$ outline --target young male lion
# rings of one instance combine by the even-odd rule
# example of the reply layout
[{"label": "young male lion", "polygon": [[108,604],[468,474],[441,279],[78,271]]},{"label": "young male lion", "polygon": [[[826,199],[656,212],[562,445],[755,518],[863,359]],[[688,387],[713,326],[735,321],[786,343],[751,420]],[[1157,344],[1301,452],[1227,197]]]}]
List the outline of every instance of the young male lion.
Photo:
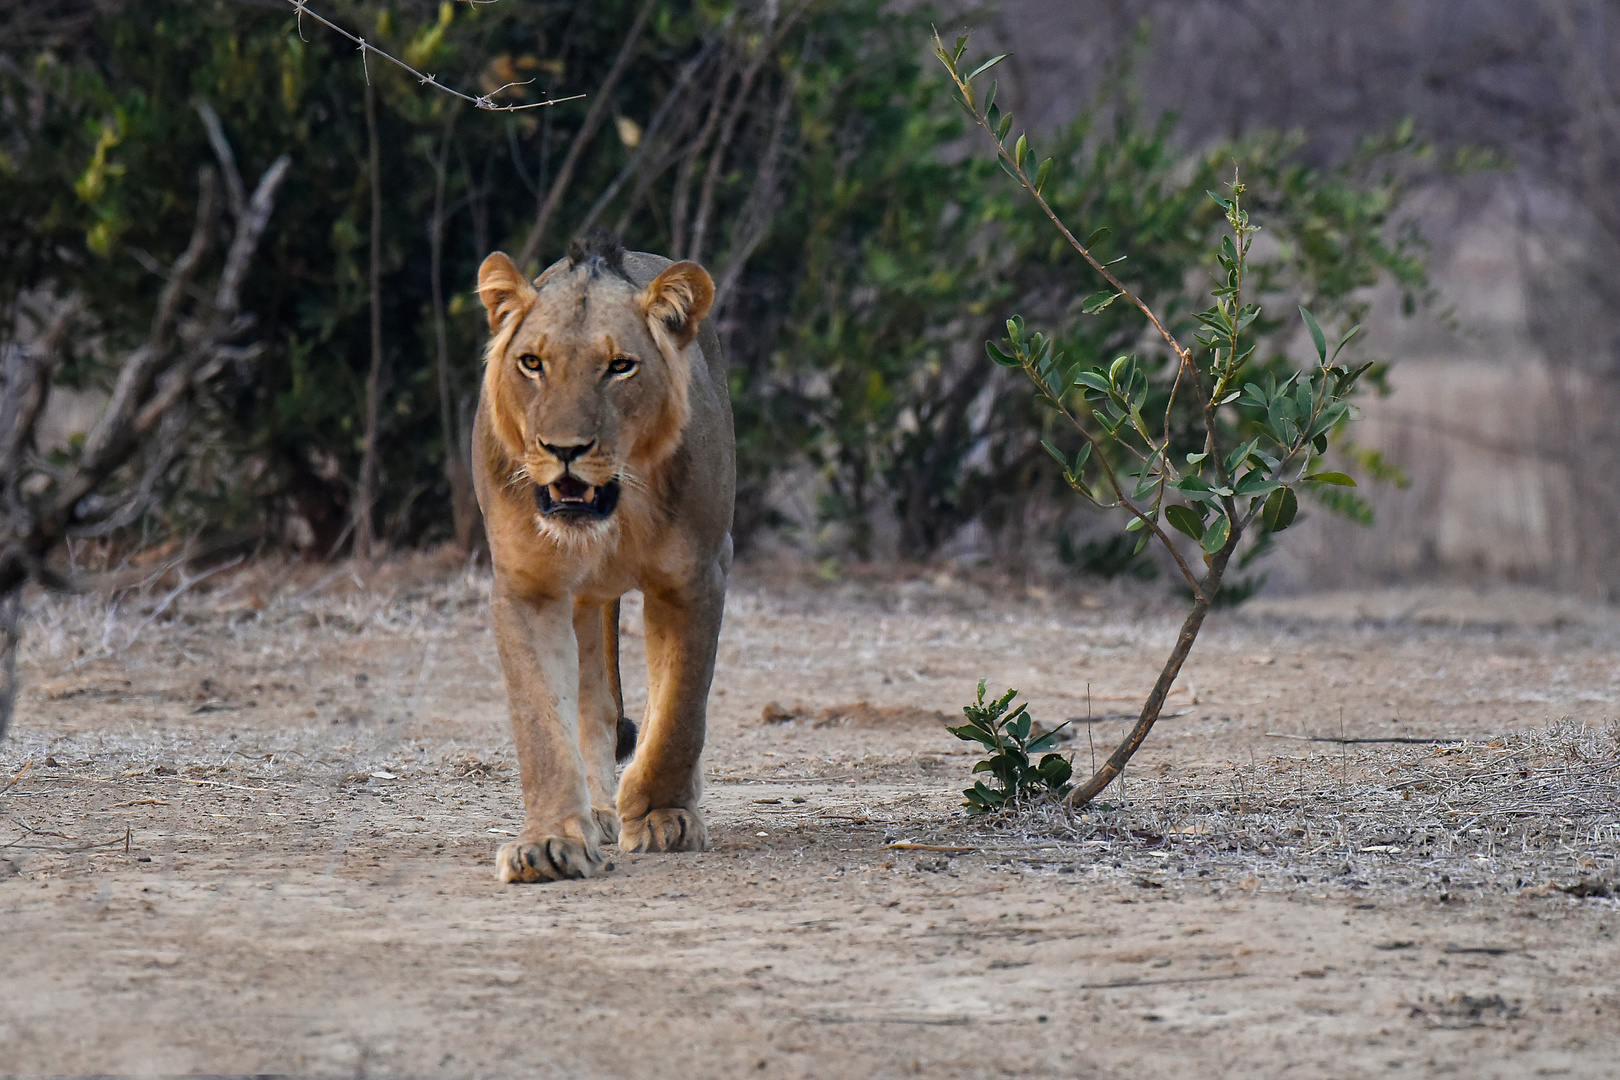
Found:
[{"label": "young male lion", "polygon": [[[703,320],[714,297],[712,279],[698,264],[624,250],[616,238],[602,233],[574,246],[531,284],[504,253],[491,254],[481,266],[478,285],[492,331],[473,439],[474,478],[494,561],[492,615],[521,768],[526,814],[521,834],[496,854],[501,882],[588,877],[603,864],[602,844],[617,840],[625,851],[687,851],[707,848],[707,829],[698,809],[705,713],[732,554],[735,448],[725,369],[717,335]],[[623,712],[618,666],[619,599],[632,588],[644,592],[650,699],[639,739]],[[635,755],[614,792],[615,759],[631,752]]]}]

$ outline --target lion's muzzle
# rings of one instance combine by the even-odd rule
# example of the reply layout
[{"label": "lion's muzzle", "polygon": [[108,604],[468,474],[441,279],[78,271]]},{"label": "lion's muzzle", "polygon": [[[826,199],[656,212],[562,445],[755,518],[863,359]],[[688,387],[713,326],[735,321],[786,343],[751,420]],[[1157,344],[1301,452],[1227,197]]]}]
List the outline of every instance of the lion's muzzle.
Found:
[{"label": "lion's muzzle", "polygon": [[619,500],[620,486],[616,480],[604,485],[594,486],[569,473],[565,473],[549,485],[535,485],[535,496],[538,509],[544,516],[593,520],[602,520],[611,515]]}]

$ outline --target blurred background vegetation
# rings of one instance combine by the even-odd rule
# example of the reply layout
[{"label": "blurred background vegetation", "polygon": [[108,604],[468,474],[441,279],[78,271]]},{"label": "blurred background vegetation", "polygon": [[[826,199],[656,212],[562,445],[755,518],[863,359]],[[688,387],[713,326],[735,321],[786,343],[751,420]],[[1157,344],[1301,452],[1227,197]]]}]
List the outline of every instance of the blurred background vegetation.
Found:
[{"label": "blurred background vegetation", "polygon": [[[985,155],[975,153],[928,54],[932,23],[981,24],[1006,38],[1037,22],[1007,22],[1012,5],[965,13],[869,0],[611,0],[468,4],[402,0],[323,3],[320,12],[448,84],[514,104],[583,93],[581,100],[519,112],[485,112],[423,86],[276,0],[5,2],[0,19],[0,349],[32,340],[64,301],[84,309],[58,372],[42,455],[67,459],[115,374],[109,361],[145,333],[166,267],[186,245],[196,208],[199,169],[216,158],[203,117],[211,107],[246,176],[285,152],[293,162],[243,298],[258,356],[222,367],[199,393],[185,452],[166,474],[163,499],[119,545],[197,534],[219,546],[278,547],[324,557],[347,550],[365,439],[373,196],[377,195],[381,366],[375,530],[388,546],[478,542],[462,466],[486,327],[471,286],[480,259],[502,248],[538,270],[593,224],[618,229],[628,246],[703,261],[718,282],[715,318],[730,357],[742,472],[736,533],[742,548],[785,545],[813,556],[925,560],[969,542],[1013,561],[1061,561],[1084,571],[1153,573],[1070,498],[1040,445],[1043,423],[1017,378],[990,365],[982,347],[1015,308],[1055,331],[1071,354],[1156,353],[1138,315],[1121,305],[1081,320],[1078,301],[1093,289],[1079,262]],[[1027,66],[1000,99],[1042,125],[1057,163],[1047,193],[1067,221],[1111,230],[1099,247],[1150,305],[1180,322],[1206,304],[1220,213],[1205,195],[1241,169],[1265,243],[1257,249],[1268,312],[1259,359],[1280,357],[1296,301],[1343,327],[1384,294],[1412,309],[1430,300],[1423,246],[1402,201],[1457,158],[1434,152],[1397,110],[1328,147],[1289,121],[1189,129],[1161,92],[1153,5],[1142,5],[1090,59],[1084,91],[1030,88]],[[367,74],[375,99],[380,185],[368,182]]]}]

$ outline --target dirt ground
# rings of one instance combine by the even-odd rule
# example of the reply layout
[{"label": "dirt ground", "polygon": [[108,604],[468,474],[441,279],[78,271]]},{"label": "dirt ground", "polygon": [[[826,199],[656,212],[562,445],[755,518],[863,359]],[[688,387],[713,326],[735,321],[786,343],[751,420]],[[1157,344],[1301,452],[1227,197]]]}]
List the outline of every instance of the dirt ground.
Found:
[{"label": "dirt ground", "polygon": [[[942,729],[982,677],[1023,690],[1039,720],[1080,719],[1066,748],[1082,767],[1110,748],[1173,639],[1173,613],[1114,593],[1057,593],[939,576],[818,583],[756,567],[734,584],[712,702],[705,805],[714,849],[694,856],[617,856],[599,879],[542,886],[498,886],[492,855],[522,821],[519,789],[486,611],[487,577],[415,561],[374,574],[268,565],[232,569],[182,592],[161,581],[134,593],[33,601],[16,728],[0,752],[0,1066],[8,1074],[296,1074],[330,1076],[797,1077],[1614,1076],[1620,1068],[1620,912],[1613,898],[1620,845],[1620,616],[1528,593],[1425,590],[1259,602],[1212,619],[1160,727],[1104,806],[1079,816],[1045,806],[1014,820],[969,820],[959,806],[974,754]],[[637,605],[623,616],[631,703],[644,703]]]}]

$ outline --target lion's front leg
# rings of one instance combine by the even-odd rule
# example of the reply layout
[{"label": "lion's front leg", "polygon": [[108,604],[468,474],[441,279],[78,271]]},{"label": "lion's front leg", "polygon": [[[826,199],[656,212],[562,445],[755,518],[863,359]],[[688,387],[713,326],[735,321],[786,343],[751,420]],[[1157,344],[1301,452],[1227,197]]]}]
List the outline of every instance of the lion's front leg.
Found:
[{"label": "lion's front leg", "polygon": [[579,689],[579,655],[573,625],[573,604],[566,600],[536,599],[514,594],[497,582],[492,603],[493,622],[508,696],[525,800],[525,824],[517,840],[500,846],[496,859],[501,882],[527,882],[589,877],[602,865],[601,832],[593,815],[578,735]]},{"label": "lion's front leg", "polygon": [[696,581],[679,589],[644,589],[649,696],[646,724],[632,762],[625,770],[618,789],[621,847],[627,851],[699,851],[708,848],[707,828],[697,806],[702,792],[701,759],[706,723],[706,705],[712,678],[724,603],[725,574],[717,562]]}]

